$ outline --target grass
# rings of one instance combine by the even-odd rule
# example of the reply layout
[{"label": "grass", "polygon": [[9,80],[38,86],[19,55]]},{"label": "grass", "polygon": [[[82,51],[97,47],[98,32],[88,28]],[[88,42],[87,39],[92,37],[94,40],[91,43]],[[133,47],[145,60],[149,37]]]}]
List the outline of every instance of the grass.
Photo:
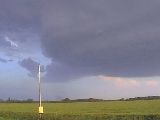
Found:
[{"label": "grass", "polygon": [[[138,101],[118,101],[100,102],[84,102],[66,103],[45,103],[43,104],[45,113],[51,113],[70,114],[111,114],[159,114],[160,112],[160,100],[142,100]],[[0,103],[0,111],[2,112],[6,111],[11,112],[28,112],[35,113],[37,112],[38,104],[34,103]]]},{"label": "grass", "polygon": [[0,120],[11,120],[13,119],[8,119],[1,117],[0,116]]},{"label": "grass", "polygon": [[[132,119],[135,120],[144,120],[146,117],[146,120],[151,120],[147,118],[149,118],[156,117],[156,119],[154,118],[156,120],[160,120],[160,100],[142,100],[138,101],[118,101],[98,102],[86,102],[66,103],[45,103],[43,104],[44,108],[44,113],[45,111],[44,117],[47,116],[48,118],[47,120],[49,120],[49,118],[53,118],[53,119],[58,118],[61,120],[60,118],[64,118],[70,120],[82,120],[79,118],[87,118],[87,120],[91,119],[92,117],[92,120],[100,118],[103,120],[102,118],[107,119],[113,120],[117,118],[117,120],[119,120],[122,118],[128,120]],[[19,118],[21,113],[23,117],[25,113],[27,115],[30,116],[34,116],[38,115],[36,114],[38,110],[38,104],[34,103],[0,103],[0,116],[7,118],[16,118],[17,115]]]}]

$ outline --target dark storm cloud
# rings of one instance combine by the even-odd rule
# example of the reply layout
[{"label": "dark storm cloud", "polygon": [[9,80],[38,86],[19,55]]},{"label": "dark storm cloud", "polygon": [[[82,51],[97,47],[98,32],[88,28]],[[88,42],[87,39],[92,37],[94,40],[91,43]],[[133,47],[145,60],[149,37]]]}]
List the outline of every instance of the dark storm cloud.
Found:
[{"label": "dark storm cloud", "polygon": [[[26,69],[29,73],[28,75],[32,77],[36,77],[38,73],[38,69],[39,63],[30,58],[25,58],[27,59],[24,59],[18,63],[22,66],[22,67]],[[45,72],[45,69],[43,65],[41,65],[41,72]]]},{"label": "dark storm cloud", "polygon": [[26,58],[28,59],[25,59],[19,62],[19,64],[23,67],[28,71],[29,71],[29,74],[28,75],[32,77],[38,76],[37,75],[38,71],[37,73],[38,69],[38,65],[40,64],[30,58]]},{"label": "dark storm cloud", "polygon": [[[159,55],[160,47],[160,33],[159,35],[160,27],[160,18],[159,14],[160,8],[160,1],[158,0],[107,0],[37,0],[12,0],[15,2],[11,2],[8,0],[0,0],[0,15],[1,25],[0,29],[14,31],[32,27],[36,31],[41,31],[41,39],[43,54],[52,59],[52,64],[47,67],[47,73],[46,77],[50,80],[59,81],[65,81],[88,76],[99,75],[108,75],[124,77],[137,77],[156,76],[160,74],[160,53]],[[32,60],[28,60],[24,66],[29,70],[28,66],[28,61],[32,63]]]},{"label": "dark storm cloud", "polygon": [[[11,31],[18,31],[19,29],[31,27],[33,26],[34,28],[36,26],[39,20],[40,19],[38,19],[40,15],[39,16],[41,6],[39,0],[11,0],[13,1],[7,0],[0,0],[0,22],[0,29]],[[38,4],[36,3],[39,2]]]},{"label": "dark storm cloud", "polygon": [[[27,48],[29,53],[33,48],[30,47],[33,46],[34,46],[35,42],[37,39],[40,32],[40,21],[41,1],[37,0],[11,0],[13,1],[7,0],[0,0],[0,51],[4,53],[6,56],[11,57],[18,57],[18,59],[22,56],[24,56],[27,52],[26,50]],[[6,41],[6,37],[7,38],[13,42],[17,43],[17,46],[19,47],[13,47],[9,41]],[[23,47],[24,45],[25,43],[25,47]],[[30,43],[30,45],[27,44]],[[33,42],[28,42],[31,41]],[[38,1],[38,5],[37,3]]]},{"label": "dark storm cloud", "polygon": [[[160,74],[160,63],[159,65],[160,57],[159,53],[160,49],[160,37],[159,33],[160,27],[160,19],[158,11],[160,10],[160,2],[156,0],[154,1],[143,1],[145,0],[137,1],[125,0],[117,1],[119,0],[106,1],[102,0],[98,1],[92,0],[94,1],[82,1],[52,2],[50,4],[46,3],[46,9],[44,10],[43,21],[42,23],[45,29],[46,34],[45,35],[42,42],[45,55],[51,58],[54,62],[48,68],[48,77],[57,80],[68,80],[87,76],[98,75],[108,75],[124,77],[137,77],[156,76]],[[59,62],[57,66],[55,62]]]}]

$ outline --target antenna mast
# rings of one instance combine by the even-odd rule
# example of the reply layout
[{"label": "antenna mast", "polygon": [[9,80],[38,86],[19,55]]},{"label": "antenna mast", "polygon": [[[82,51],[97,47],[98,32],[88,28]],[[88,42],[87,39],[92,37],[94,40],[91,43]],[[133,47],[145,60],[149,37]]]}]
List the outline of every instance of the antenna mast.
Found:
[{"label": "antenna mast", "polygon": [[39,63],[39,70],[38,74],[39,84],[39,107],[41,107],[41,98],[42,100],[41,95],[41,67]]},{"label": "antenna mast", "polygon": [[43,113],[42,98],[41,91],[41,65],[39,63],[38,70],[38,75],[39,89],[39,113],[41,119],[41,116]]}]

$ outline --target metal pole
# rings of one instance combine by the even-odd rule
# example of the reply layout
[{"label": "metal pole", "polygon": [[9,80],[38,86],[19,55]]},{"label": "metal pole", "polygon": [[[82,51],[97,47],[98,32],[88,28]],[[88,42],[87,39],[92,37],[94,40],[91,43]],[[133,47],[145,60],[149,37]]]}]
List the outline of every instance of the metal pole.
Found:
[{"label": "metal pole", "polygon": [[38,107],[39,113],[39,119],[41,119],[43,112],[42,100],[41,96],[42,98],[41,91],[41,68],[40,63],[38,68],[39,70],[38,69],[38,74],[39,88],[39,109]]},{"label": "metal pole", "polygon": [[41,67],[39,63],[39,72],[38,76],[39,80],[39,107],[41,107],[41,98],[42,100],[41,95],[41,77],[40,79],[41,75]]}]

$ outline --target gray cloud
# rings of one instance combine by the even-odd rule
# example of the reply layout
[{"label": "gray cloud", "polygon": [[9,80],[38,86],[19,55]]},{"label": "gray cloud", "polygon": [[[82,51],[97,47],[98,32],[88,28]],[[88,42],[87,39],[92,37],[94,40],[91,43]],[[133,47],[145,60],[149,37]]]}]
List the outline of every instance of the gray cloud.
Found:
[{"label": "gray cloud", "polygon": [[25,59],[19,62],[20,65],[26,69],[29,73],[28,75],[32,77],[38,76],[37,75],[38,71],[37,73],[38,69],[38,65],[40,64],[30,58],[26,58],[28,59]]},{"label": "gray cloud", "polygon": [[0,58],[0,62],[5,63],[9,62],[13,62],[15,60],[10,59]]},{"label": "gray cloud", "polygon": [[[81,0],[83,1],[58,2],[54,4],[47,4],[45,15],[41,17],[43,17],[43,21],[42,23],[45,28],[46,33],[42,41],[44,53],[48,57],[52,58],[53,62],[48,68],[48,76],[53,79],[54,77],[56,81],[67,80],[88,76],[97,75],[108,75],[126,77],[140,77],[155,76],[159,75],[160,63],[159,65],[160,57],[159,53],[160,49],[160,38],[159,31],[160,26],[159,22],[160,18],[158,14],[160,3],[158,0],[152,1],[129,1],[125,0],[119,1],[115,0],[111,1],[106,1],[102,0],[98,1],[85,1]],[[58,65],[54,64],[58,61]]]},{"label": "gray cloud", "polygon": [[[40,26],[40,12],[42,7],[41,6],[41,1],[37,0],[12,0],[14,1],[6,0],[0,0],[0,49],[4,54],[5,55],[11,59],[21,59],[25,58],[25,55],[29,56],[28,54],[32,53],[33,54],[35,50],[36,49],[40,49],[38,48],[39,43],[38,38],[39,40]],[[10,43],[5,40],[5,37],[7,37],[19,45],[16,49],[11,46]],[[38,1],[38,5],[37,3]]]},{"label": "gray cloud", "polygon": [[5,63],[7,63],[7,60],[2,58],[0,58],[0,62]]},{"label": "gray cloud", "polygon": [[[32,26],[33,27],[37,26],[37,25],[39,22],[39,13],[41,6],[39,1],[37,0],[12,0],[14,1],[6,0],[0,0],[0,15],[1,25],[0,29],[2,29],[8,31],[14,31],[14,32],[19,30],[23,28],[24,29],[26,29]],[[37,3],[38,1],[38,5]]]},{"label": "gray cloud", "polygon": [[[31,58],[27,58],[25,59],[24,59],[18,63],[29,72],[28,75],[32,77],[37,77],[38,71],[38,67],[40,63],[39,63],[35,61]],[[41,65],[41,72],[45,72],[45,69],[43,65]]]},{"label": "gray cloud", "polygon": [[[160,47],[160,37],[159,33],[160,29],[160,15],[159,17],[160,4],[160,0],[133,0],[97,0],[67,0],[38,0],[29,0],[25,1],[18,0],[14,0],[13,4],[8,0],[0,0],[0,16],[1,24],[3,24],[0,29],[4,31],[20,31],[26,29],[32,28],[32,30],[39,34],[44,55],[52,59],[52,64],[47,67],[47,72],[46,76],[48,80],[59,81],[65,81],[88,76],[101,75],[108,75],[124,77],[137,77],[158,76],[160,68],[160,53],[159,55]],[[33,61],[25,59],[22,65],[32,72],[34,73],[30,68],[28,63]]]}]

